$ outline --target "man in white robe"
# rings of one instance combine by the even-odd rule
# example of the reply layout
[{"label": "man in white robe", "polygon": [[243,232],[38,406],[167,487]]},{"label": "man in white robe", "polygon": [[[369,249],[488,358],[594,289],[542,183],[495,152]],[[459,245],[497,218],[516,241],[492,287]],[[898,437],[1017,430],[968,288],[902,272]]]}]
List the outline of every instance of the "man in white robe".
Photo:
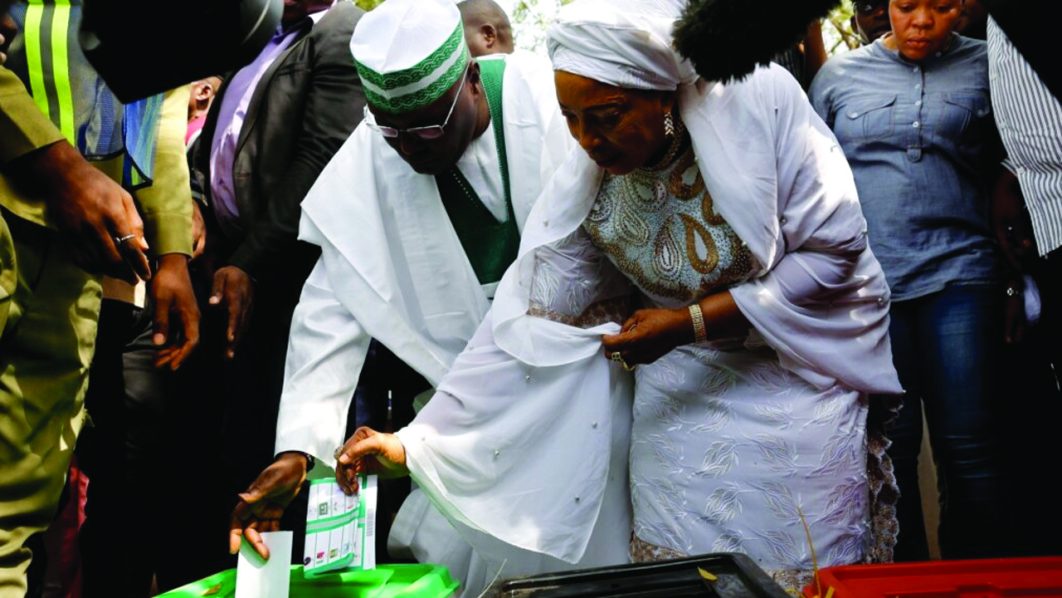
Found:
[{"label": "man in white robe", "polygon": [[[515,256],[523,223],[547,179],[572,147],[556,102],[551,68],[546,61],[527,55],[495,56],[477,61],[470,59],[459,10],[448,0],[390,0],[359,20],[350,45],[369,103],[365,119],[330,162],[304,200],[299,238],[322,247],[322,255],[305,285],[293,318],[277,430],[276,459],[241,496],[232,518],[231,549],[237,550],[242,534],[267,556],[258,532],[276,529],[281,515],[307,477],[331,476],[335,450],[343,444],[348,409],[373,337],[435,386],[448,370],[486,313],[498,281]],[[402,514],[395,526],[432,538],[433,552],[415,555],[440,560],[443,553],[469,555],[440,545],[456,540],[440,515],[434,533],[403,526]],[[410,506],[410,513],[431,510],[424,501]]]}]

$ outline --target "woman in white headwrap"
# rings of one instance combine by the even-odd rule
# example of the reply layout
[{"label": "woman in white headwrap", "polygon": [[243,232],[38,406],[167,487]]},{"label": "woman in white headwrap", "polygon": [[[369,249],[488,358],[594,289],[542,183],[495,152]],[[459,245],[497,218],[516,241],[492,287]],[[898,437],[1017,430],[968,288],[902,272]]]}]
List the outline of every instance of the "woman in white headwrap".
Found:
[{"label": "woman in white headwrap", "polygon": [[796,82],[780,67],[761,68],[741,83],[702,82],[671,50],[671,30],[682,2],[578,0],[565,8],[548,34],[560,106],[581,146],[554,177],[528,219],[519,258],[503,279],[490,314],[425,411],[395,437],[360,429],[346,448],[340,480],[369,464],[406,467],[440,510],[454,521],[514,546],[575,562],[594,547],[594,535],[620,520],[605,518],[621,467],[615,464],[627,423],[615,417],[627,388],[622,370],[635,368],[628,485],[634,514],[630,556],[636,561],[727,551],[747,553],[786,587],[797,588],[809,578],[813,560],[804,525],[822,567],[888,557],[889,545],[872,534],[871,506],[883,482],[867,473],[884,447],[866,444],[867,393],[899,393],[887,336],[889,290],[870,248],[850,169],[832,134],[812,110]]}]

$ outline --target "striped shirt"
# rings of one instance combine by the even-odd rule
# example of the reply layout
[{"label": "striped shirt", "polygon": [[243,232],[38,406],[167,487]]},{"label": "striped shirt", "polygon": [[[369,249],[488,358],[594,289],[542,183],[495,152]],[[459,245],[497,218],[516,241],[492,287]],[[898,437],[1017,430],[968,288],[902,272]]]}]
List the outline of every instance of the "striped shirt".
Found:
[{"label": "striped shirt", "polygon": [[1062,106],[994,20],[989,18],[987,34],[989,61],[990,88],[997,126],[1008,155],[1007,166],[1018,178],[1030,216],[1040,256],[1062,247]]}]

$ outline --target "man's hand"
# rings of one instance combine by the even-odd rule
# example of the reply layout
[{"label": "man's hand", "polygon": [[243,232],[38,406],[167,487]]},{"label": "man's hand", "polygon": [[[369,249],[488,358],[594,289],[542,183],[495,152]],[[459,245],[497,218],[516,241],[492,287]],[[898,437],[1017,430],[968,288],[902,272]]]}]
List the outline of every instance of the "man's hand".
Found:
[{"label": "man's hand", "polygon": [[624,324],[619,334],[602,336],[602,340],[606,356],[611,357],[613,353],[619,352],[627,365],[631,366],[653,362],[677,347],[694,341],[694,330],[688,309],[645,309],[636,311]]},{"label": "man's hand", "polygon": [[386,478],[402,477],[409,474],[406,464],[405,448],[397,436],[378,432],[367,427],[360,427],[337,453],[336,480],[346,494],[350,495],[356,492],[358,488],[357,475],[363,473],[376,474]]},{"label": "man's hand", "polygon": [[230,523],[230,554],[236,554],[239,550],[241,539],[244,535],[263,559],[269,559],[269,552],[259,532],[277,531],[284,511],[299,492],[307,474],[307,459],[304,454],[297,452],[285,452],[278,456],[275,462],[265,469],[256,479],[246,491],[238,495],[240,499],[233,511]]},{"label": "man's hand", "polygon": [[226,329],[226,357],[230,359],[234,358],[236,349],[246,328],[253,307],[254,297],[254,289],[252,280],[246,272],[235,266],[225,266],[215,271],[212,293],[208,303],[213,306],[223,306],[227,308],[228,322]]},{"label": "man's hand", "polygon": [[181,254],[166,254],[160,258],[157,272],[151,283],[150,289],[154,305],[154,328],[153,343],[159,349],[155,362],[156,367],[169,366],[171,370],[177,370],[198,344],[200,314],[191,284],[187,266],[188,258]]},{"label": "man's hand", "polygon": [[992,199],[992,223],[995,235],[1005,260],[1014,272],[1023,272],[1027,263],[1036,257],[1036,247],[1030,221],[1024,209],[1024,201],[1017,177],[1011,172],[1004,170],[995,187]]},{"label": "man's hand", "polygon": [[193,200],[193,225],[192,229],[193,235],[193,250],[192,259],[194,260],[202,255],[205,249],[207,240],[207,232],[204,219],[201,212],[198,202]]},{"label": "man's hand", "polygon": [[18,184],[43,196],[56,225],[70,243],[74,261],[83,268],[93,273],[103,273],[135,283],[137,278],[150,279],[151,272],[146,253],[148,246],[143,236],[143,224],[130,194],[88,163],[75,148],[65,141],[60,141],[12,161],[6,171]]}]

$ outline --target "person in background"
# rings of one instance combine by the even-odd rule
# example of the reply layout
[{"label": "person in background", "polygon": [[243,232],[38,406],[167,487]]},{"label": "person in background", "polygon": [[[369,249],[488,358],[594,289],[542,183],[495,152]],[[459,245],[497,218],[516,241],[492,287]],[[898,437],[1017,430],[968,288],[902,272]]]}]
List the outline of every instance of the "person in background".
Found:
[{"label": "person in background", "polygon": [[851,20],[852,28],[859,36],[864,46],[871,43],[890,32],[891,28],[888,12],[889,0],[856,0],[853,4],[854,11]]},{"label": "person in background", "polygon": [[773,61],[789,71],[805,90],[809,86],[815,75],[825,62],[828,56],[823,41],[821,27],[821,21],[815,20],[809,24],[802,40],[775,56]]},{"label": "person in background", "polygon": [[1004,486],[998,427],[1003,342],[1017,340],[1024,319],[1019,275],[1008,270],[998,250],[989,216],[989,192],[1000,172],[1001,155],[990,102],[986,43],[953,33],[962,13],[962,0],[891,0],[888,7],[892,32],[869,45],[829,60],[810,88],[811,103],[835,133],[851,165],[868,225],[870,242],[884,269],[892,292],[890,335],[896,368],[906,392],[900,412],[887,431],[893,443],[889,450],[901,494],[897,509],[899,529],[895,560],[925,560],[929,556],[919,489],[917,460],[922,442],[924,408],[941,490],[940,546],[943,558],[973,558],[1005,555],[1009,550],[1001,515]]},{"label": "person in background", "polygon": [[499,5],[492,0],[463,0],[457,4],[463,20],[465,38],[470,52],[473,57],[499,53],[508,54],[514,52],[514,41],[509,17]]},{"label": "person in background", "polygon": [[221,76],[211,76],[194,82],[190,86],[187,120],[188,122],[185,140],[186,147],[190,148],[197,139],[205,123],[210,108],[222,84]]},{"label": "person in background", "polygon": [[[372,338],[433,385],[437,384],[479,324],[505,268],[515,258],[523,225],[544,183],[571,147],[556,105],[548,62],[529,54],[498,55],[471,60],[459,11],[450,0],[389,0],[362,17],[349,44],[368,98],[367,116],[328,165],[302,203],[301,239],[321,246],[322,255],[303,288],[292,323],[277,430],[276,459],[242,495],[232,519],[231,550],[236,551],[244,535],[264,553],[258,531],[275,529],[307,475],[332,475],[336,450],[346,436],[346,418],[355,388],[360,382]],[[415,492],[404,503],[391,532],[421,562],[443,562],[457,578],[467,578],[473,563],[445,519],[432,511],[427,499]],[[407,71],[421,61],[450,65],[445,69]],[[488,579],[495,571],[475,570]]]},{"label": "person in background", "polygon": [[994,192],[995,236],[1008,263],[1029,273],[1033,284],[1027,284],[1024,293],[1026,304],[1039,304],[1041,311],[1038,323],[1027,330],[1026,339],[1011,357],[1009,371],[1015,372],[1012,390],[1014,397],[1004,412],[1007,432],[1005,445],[1012,482],[1008,487],[1013,501],[1015,544],[1023,554],[1037,555],[1062,553],[1062,520],[1052,515],[1058,500],[1054,493],[1043,491],[1041,460],[1031,457],[1052,452],[1058,420],[1062,420],[1062,402],[1057,381],[1062,373],[1062,105],[993,17],[987,22],[988,64],[993,113],[1007,156],[1004,173]]},{"label": "person in background", "polygon": [[964,36],[982,40],[986,40],[987,30],[988,11],[984,4],[979,0],[963,0],[963,11],[962,16],[956,26],[956,31]]},{"label": "person in background", "polygon": [[210,542],[209,537],[221,539],[237,493],[246,489],[273,458],[274,436],[291,318],[302,286],[318,256],[317,247],[296,240],[301,203],[318,175],[360,121],[364,104],[362,88],[349,53],[349,39],[363,11],[347,0],[298,0],[285,3],[280,28],[256,59],[229,76],[214,101],[192,156],[194,181],[200,182],[209,249],[197,265],[203,310],[207,312],[203,332],[206,351],[178,384],[187,394],[197,396],[195,409],[182,409],[181,420],[202,421],[202,412],[210,413],[213,428],[201,454],[218,466],[212,471],[186,459],[180,473],[189,480],[205,474],[217,476],[218,495],[201,502],[211,513],[195,518],[194,496],[186,496],[180,514],[196,526],[209,519],[209,529],[200,539],[203,553],[226,552],[224,542]]},{"label": "person in background", "polygon": [[[182,398],[172,396],[172,373],[187,360],[187,353],[166,361],[159,358],[154,336],[159,332],[154,310],[163,309],[152,294],[105,279],[98,334],[85,403],[93,423],[84,430],[76,449],[77,463],[89,479],[84,521],[79,534],[84,596],[114,594],[132,597],[150,596],[152,578],[159,560],[158,545],[128,552],[125,547],[136,545],[142,532],[142,522],[157,517],[170,480],[161,464],[166,445],[163,433],[169,404]],[[166,93],[160,117],[153,192],[164,193],[174,212],[180,209],[183,243],[179,258],[186,264],[192,252],[192,225],[186,214],[192,202],[184,142],[187,86]],[[193,312],[195,327],[188,332],[191,341],[198,343],[198,311],[190,284],[186,279],[187,308]],[[166,272],[160,268],[152,285]],[[136,194],[144,202],[144,191]]]},{"label": "person in background", "polygon": [[[128,105],[117,102],[83,59],[76,37],[80,6],[57,12],[53,6],[16,4],[13,13],[17,22],[24,23],[27,12],[51,25],[47,31],[23,28],[24,40],[67,31],[66,43],[42,44],[46,51],[67,47],[64,59],[27,62],[24,43],[9,48],[7,68],[0,69],[0,119],[3,173],[0,184],[4,234],[0,234],[2,273],[0,380],[0,410],[9,415],[0,421],[0,459],[5,474],[0,481],[0,595],[23,595],[26,591],[25,571],[32,555],[24,545],[28,536],[48,526],[55,512],[74,445],[85,419],[83,399],[95,346],[101,296],[101,272],[125,281],[153,278],[147,292],[157,307],[151,340],[152,360],[161,365],[179,364],[195,346],[199,312],[188,302],[187,255],[190,251],[190,204],[179,190],[181,168],[173,168],[163,117],[168,104],[161,95]],[[132,197],[116,180],[135,193],[148,223],[147,234]],[[146,252],[150,247],[157,266],[154,278]],[[111,123],[111,128],[90,127],[88,123]],[[28,90],[30,79],[43,83]]]}]

